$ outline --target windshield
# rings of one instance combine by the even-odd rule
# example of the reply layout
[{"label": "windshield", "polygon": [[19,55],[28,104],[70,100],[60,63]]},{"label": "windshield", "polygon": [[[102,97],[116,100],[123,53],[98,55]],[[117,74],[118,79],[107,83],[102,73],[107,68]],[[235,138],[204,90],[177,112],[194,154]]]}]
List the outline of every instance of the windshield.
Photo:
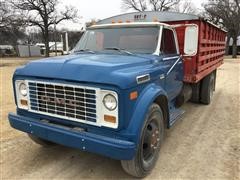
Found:
[{"label": "windshield", "polygon": [[84,51],[99,52],[108,51],[125,50],[125,52],[138,53],[151,54],[155,52],[158,43],[159,27],[117,27],[115,28],[91,29],[87,30],[74,49],[74,52]]}]

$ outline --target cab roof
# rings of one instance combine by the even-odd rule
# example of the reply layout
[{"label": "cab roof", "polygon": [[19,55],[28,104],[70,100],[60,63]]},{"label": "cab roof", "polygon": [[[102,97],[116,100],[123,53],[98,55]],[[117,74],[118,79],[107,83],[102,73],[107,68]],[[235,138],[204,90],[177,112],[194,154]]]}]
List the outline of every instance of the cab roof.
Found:
[{"label": "cab roof", "polygon": [[203,19],[200,17],[195,15],[182,13],[174,12],[168,12],[162,11],[164,12],[154,11],[147,11],[143,12],[136,12],[123,14],[115,16],[101,20],[96,23],[99,25],[104,24],[108,24],[122,22],[122,23],[127,22],[132,22],[130,23],[139,22],[153,22],[155,21],[164,23],[165,22],[177,21],[196,20]]},{"label": "cab roof", "polygon": [[143,27],[154,26],[158,26],[173,27],[170,25],[165,23],[155,22],[134,22],[132,23],[118,23],[104,24],[100,24],[94,25],[88,28],[89,29],[94,29],[107,28],[122,27]]}]

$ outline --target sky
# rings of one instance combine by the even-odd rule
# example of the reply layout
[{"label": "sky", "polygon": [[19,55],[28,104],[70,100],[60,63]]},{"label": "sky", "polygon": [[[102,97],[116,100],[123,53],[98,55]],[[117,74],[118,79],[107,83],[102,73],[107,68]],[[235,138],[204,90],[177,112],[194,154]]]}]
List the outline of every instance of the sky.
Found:
[{"label": "sky", "polygon": [[[89,21],[93,19],[102,19],[110,17],[116,15],[121,14],[127,12],[122,10],[121,5],[122,7],[122,0],[60,0],[61,4],[60,6],[70,5],[73,6],[78,9],[78,13],[81,18],[78,23],[65,22],[58,25],[58,28],[65,28],[73,30],[79,30],[82,28],[86,21]],[[207,1],[208,0],[193,0],[191,1],[195,4],[196,8],[201,9],[201,4]]]}]

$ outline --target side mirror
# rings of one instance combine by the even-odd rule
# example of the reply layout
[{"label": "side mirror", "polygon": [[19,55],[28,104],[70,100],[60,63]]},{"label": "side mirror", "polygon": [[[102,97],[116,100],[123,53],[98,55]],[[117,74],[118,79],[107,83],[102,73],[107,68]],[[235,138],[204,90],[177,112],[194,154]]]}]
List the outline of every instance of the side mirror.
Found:
[{"label": "side mirror", "polygon": [[185,30],[185,34],[184,47],[184,56],[195,56],[197,54],[198,46],[198,26],[196,25],[189,25],[191,26],[187,26]]}]

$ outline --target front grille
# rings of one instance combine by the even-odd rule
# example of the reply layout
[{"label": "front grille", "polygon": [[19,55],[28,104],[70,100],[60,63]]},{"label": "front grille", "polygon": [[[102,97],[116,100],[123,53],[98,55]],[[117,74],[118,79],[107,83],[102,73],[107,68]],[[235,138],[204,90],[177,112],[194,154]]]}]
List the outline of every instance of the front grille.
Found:
[{"label": "front grille", "polygon": [[87,123],[97,123],[97,106],[96,108],[97,100],[97,93],[98,89],[88,87],[84,87],[75,85],[62,84],[43,82],[28,81],[29,99],[30,107],[30,111],[36,112],[42,114],[63,118],[63,119],[75,121]]}]

